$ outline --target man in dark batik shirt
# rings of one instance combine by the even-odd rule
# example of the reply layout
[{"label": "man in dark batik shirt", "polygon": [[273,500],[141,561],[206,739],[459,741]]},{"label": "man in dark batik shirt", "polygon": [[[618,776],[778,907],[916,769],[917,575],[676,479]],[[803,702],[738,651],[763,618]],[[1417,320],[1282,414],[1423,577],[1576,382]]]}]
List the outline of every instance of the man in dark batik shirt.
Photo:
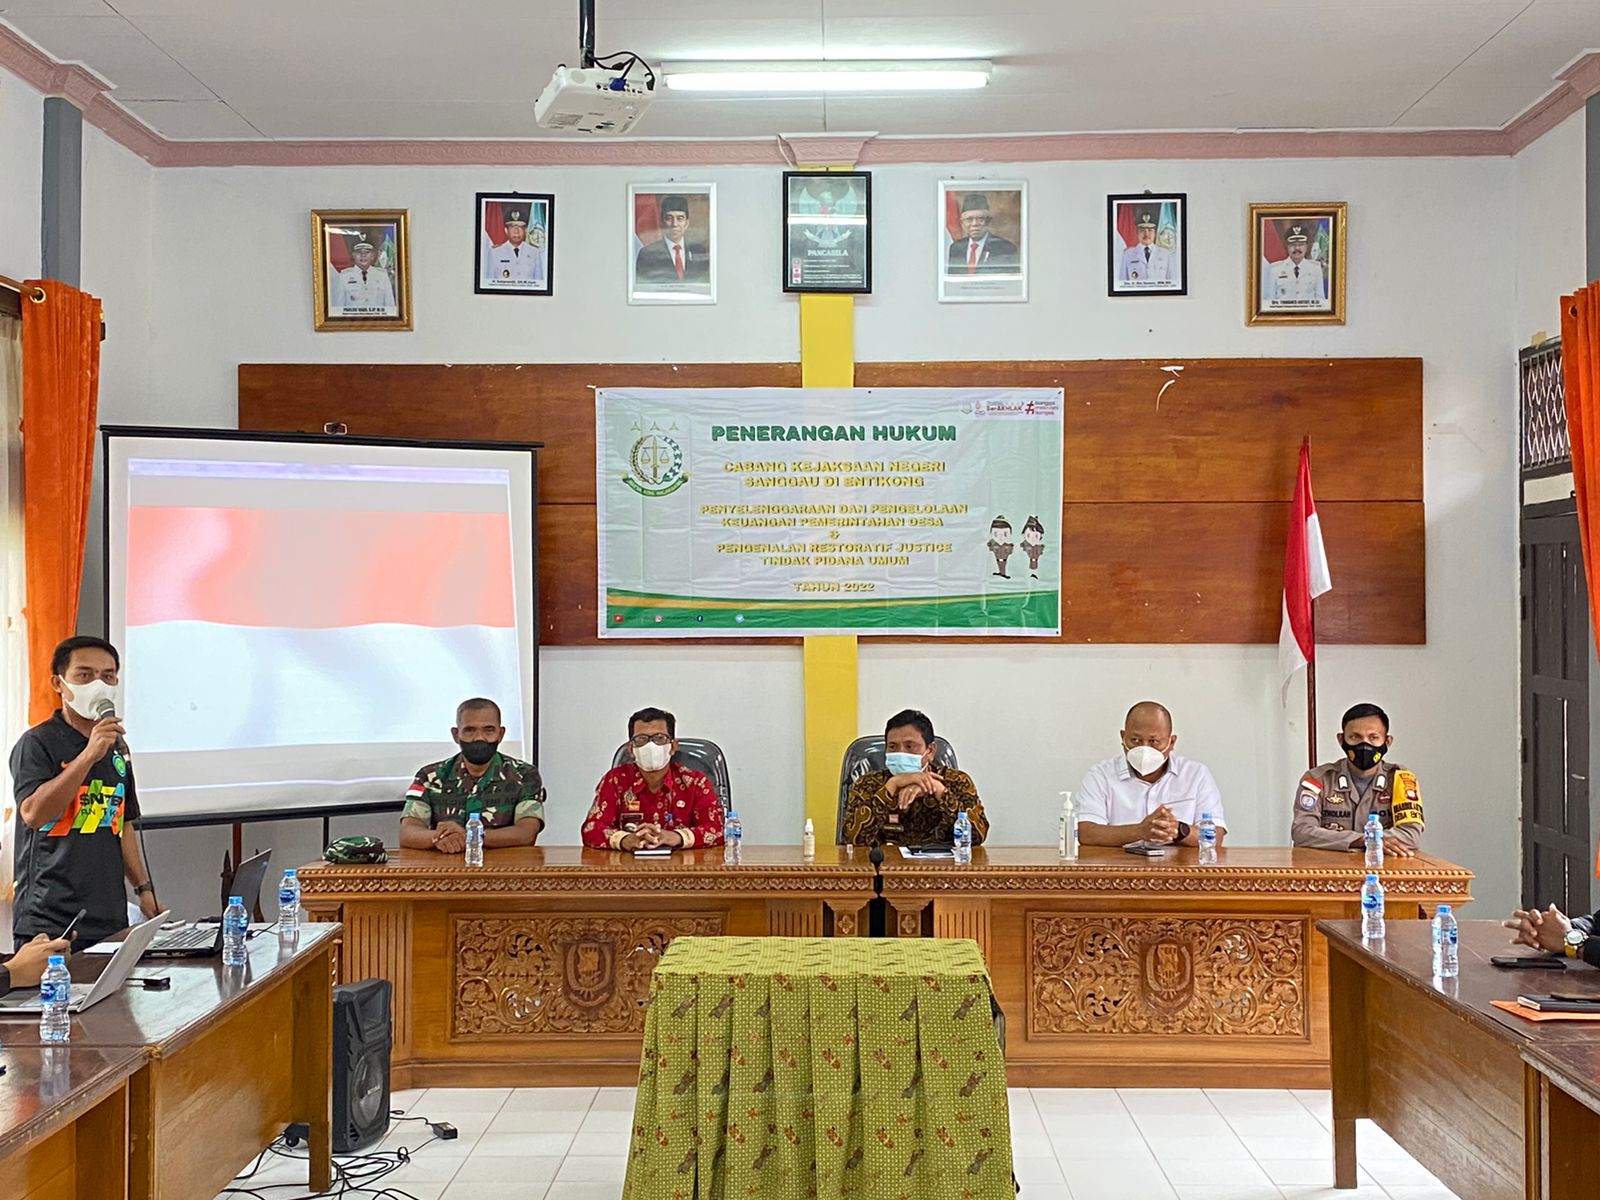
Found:
[{"label": "man in dark batik shirt", "polygon": [[965,810],[971,823],[973,845],[984,842],[990,825],[971,777],[957,769],[932,767],[935,735],[930,718],[915,710],[905,710],[890,718],[886,727],[886,768],[863,775],[851,787],[846,800],[843,842],[857,845],[951,843],[956,815]]}]

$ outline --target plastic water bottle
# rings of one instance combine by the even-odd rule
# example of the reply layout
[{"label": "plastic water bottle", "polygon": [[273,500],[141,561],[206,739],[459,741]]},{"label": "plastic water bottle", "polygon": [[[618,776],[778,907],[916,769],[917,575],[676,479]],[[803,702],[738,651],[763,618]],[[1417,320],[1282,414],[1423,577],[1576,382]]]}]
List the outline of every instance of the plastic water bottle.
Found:
[{"label": "plastic water bottle", "polygon": [[970,819],[966,811],[961,810],[955,820],[953,830],[953,840],[954,860],[957,864],[966,865],[972,862],[972,831]]},{"label": "plastic water bottle", "polygon": [[285,869],[278,893],[279,906],[278,929],[280,935],[290,936],[298,932],[300,923],[301,897],[301,888],[296,869]]},{"label": "plastic water bottle", "polygon": [[816,851],[816,844],[815,831],[813,819],[808,817],[804,822],[802,838],[802,859],[806,862],[814,862]]},{"label": "plastic water bottle", "polygon": [[1365,851],[1365,866],[1371,872],[1382,868],[1384,859],[1383,839],[1384,833],[1380,817],[1377,813],[1371,813],[1367,819],[1364,829]]},{"label": "plastic water bottle", "polygon": [[480,814],[474,811],[468,818],[466,832],[465,865],[470,868],[482,867],[484,860],[484,830]]},{"label": "plastic water bottle", "polygon": [[1200,865],[1217,865],[1217,829],[1212,815],[1209,811],[1201,814],[1198,837],[1198,861]]},{"label": "plastic water bottle", "polygon": [[240,896],[231,896],[223,917],[223,962],[226,967],[244,967],[248,958],[246,944],[249,928],[249,913]]},{"label": "plastic water bottle", "polygon": [[40,1018],[40,1039],[46,1043],[64,1043],[70,1039],[71,976],[63,955],[51,955],[40,982],[40,996],[42,1007]]},{"label": "plastic water bottle", "polygon": [[1432,923],[1432,961],[1434,977],[1440,979],[1455,978],[1459,973],[1459,934],[1457,922],[1450,905],[1440,903]]},{"label": "plastic water bottle", "polygon": [[1376,874],[1368,874],[1361,891],[1362,935],[1364,941],[1379,941],[1385,938],[1384,890]]},{"label": "plastic water bottle", "polygon": [[724,826],[724,865],[738,865],[742,863],[742,824],[736,810],[730,808],[726,811]]},{"label": "plastic water bottle", "polygon": [[1079,845],[1075,802],[1071,791],[1062,791],[1061,798],[1060,825],[1058,835],[1058,858],[1062,861],[1076,861],[1078,857]]}]

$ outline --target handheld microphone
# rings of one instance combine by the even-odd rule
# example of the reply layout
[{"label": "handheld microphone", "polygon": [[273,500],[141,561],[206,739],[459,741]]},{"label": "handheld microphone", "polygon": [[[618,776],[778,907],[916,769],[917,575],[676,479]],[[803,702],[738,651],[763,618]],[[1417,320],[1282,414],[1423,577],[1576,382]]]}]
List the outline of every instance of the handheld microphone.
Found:
[{"label": "handheld microphone", "polygon": [[[117,715],[114,701],[109,697],[102,697],[92,707],[95,720],[115,719]],[[128,754],[128,747],[123,737],[119,735],[114,744],[115,750],[124,755]]]}]

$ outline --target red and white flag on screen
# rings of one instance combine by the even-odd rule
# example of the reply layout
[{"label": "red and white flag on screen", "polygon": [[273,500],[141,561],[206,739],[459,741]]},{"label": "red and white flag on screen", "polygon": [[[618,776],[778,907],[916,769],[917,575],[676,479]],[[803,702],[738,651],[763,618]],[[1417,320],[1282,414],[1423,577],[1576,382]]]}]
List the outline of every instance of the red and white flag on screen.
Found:
[{"label": "red and white flag on screen", "polygon": [[1315,645],[1311,602],[1331,590],[1331,577],[1312,490],[1309,461],[1309,440],[1300,449],[1298,474],[1289,523],[1285,555],[1283,605],[1279,645],[1280,670],[1285,694],[1294,675],[1315,658]]}]

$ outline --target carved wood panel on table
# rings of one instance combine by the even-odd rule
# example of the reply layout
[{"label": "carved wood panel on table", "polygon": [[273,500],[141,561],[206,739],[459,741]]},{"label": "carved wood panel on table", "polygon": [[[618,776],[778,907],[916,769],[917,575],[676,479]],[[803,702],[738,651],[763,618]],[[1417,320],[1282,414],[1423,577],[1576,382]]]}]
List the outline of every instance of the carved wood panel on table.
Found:
[{"label": "carved wood panel on table", "polygon": [[1029,913],[1027,931],[1029,966],[1028,1027],[1030,1038],[1081,1035],[1215,1035],[1305,1040],[1309,1035],[1308,997],[1305,990],[1308,920],[1285,917],[1062,915]]},{"label": "carved wood panel on table", "polygon": [[464,1041],[542,1034],[643,1034],[651,971],[670,942],[677,936],[720,936],[725,930],[725,917],[667,913],[645,917],[623,916],[568,917],[454,915],[450,940],[454,973],[451,1040]]},{"label": "carved wood panel on table", "polygon": [[[1273,643],[1279,632],[1284,533],[1301,437],[1313,439],[1319,515],[1338,587],[1318,605],[1318,635],[1323,642],[1419,644],[1425,641],[1425,528],[1422,497],[1422,371],[1420,358],[1381,359],[1226,359],[1060,362],[862,363],[854,372],[858,386],[1060,386],[1066,398],[1063,534],[1063,641],[1081,643]],[[320,431],[327,420],[344,421],[355,434],[434,439],[463,437],[543,441],[537,516],[543,645],[592,645],[597,639],[594,387],[738,387],[799,385],[798,364],[242,364],[239,369],[239,425],[245,429]],[[1383,430],[1383,459],[1375,459],[1369,440],[1373,429]]]}]

